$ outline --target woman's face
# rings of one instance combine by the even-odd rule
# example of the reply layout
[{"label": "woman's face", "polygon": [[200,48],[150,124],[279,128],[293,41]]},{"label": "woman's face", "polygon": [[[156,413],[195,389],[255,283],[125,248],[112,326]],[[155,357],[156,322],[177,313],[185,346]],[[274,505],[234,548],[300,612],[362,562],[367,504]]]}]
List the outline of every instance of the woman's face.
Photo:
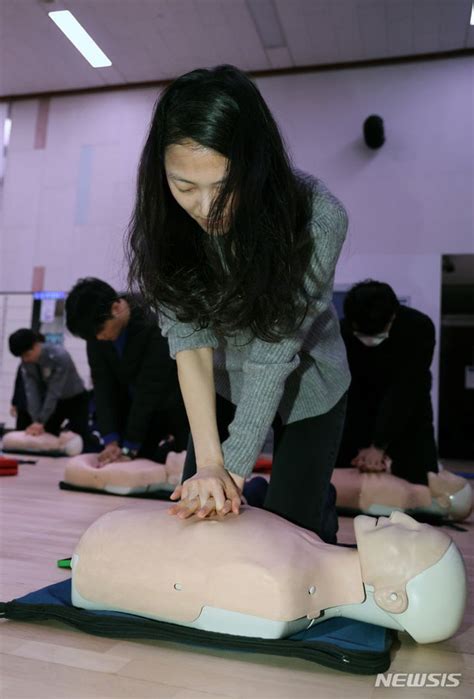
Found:
[{"label": "woman's face", "polygon": [[[180,206],[199,224],[204,231],[208,231],[209,216],[212,205],[225,179],[229,160],[214,150],[206,148],[193,141],[189,141],[181,144],[173,144],[166,149],[165,156],[165,172],[171,193]],[[226,208],[226,214],[223,221],[218,221],[225,226],[230,213],[231,201]]]}]

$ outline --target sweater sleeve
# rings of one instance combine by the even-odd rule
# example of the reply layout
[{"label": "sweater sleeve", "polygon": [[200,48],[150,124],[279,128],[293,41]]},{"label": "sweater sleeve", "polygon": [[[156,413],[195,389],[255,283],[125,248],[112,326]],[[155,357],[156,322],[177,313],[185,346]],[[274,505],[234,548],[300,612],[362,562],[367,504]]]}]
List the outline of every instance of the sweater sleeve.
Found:
[{"label": "sweater sleeve", "polygon": [[196,329],[192,324],[180,322],[171,310],[167,308],[165,309],[160,309],[158,313],[159,323],[161,329],[162,335],[168,339],[169,348],[171,357],[175,359],[178,352],[183,350],[196,349],[206,347],[216,349],[219,343],[217,338],[210,328],[200,329]]},{"label": "sweater sleeve", "polygon": [[225,468],[233,473],[246,477],[250,474],[275,416],[283,393],[286,380],[299,364],[299,354],[305,338],[313,324],[332,302],[333,283],[336,264],[346,235],[348,223],[347,215],[341,203],[326,190],[314,208],[312,226],[314,245],[312,258],[304,286],[310,298],[310,305],[306,316],[299,330],[292,336],[275,343],[269,343],[259,339],[253,341],[249,358],[244,364],[244,377],[242,391],[234,419],[229,428],[229,437],[223,444]]}]

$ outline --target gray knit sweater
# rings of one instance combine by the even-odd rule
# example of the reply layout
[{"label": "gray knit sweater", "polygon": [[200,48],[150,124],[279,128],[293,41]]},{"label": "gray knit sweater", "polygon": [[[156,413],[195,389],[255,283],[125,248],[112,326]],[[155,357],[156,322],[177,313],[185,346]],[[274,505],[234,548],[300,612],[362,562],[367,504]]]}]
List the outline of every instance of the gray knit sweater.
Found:
[{"label": "gray knit sweater", "polygon": [[226,470],[245,477],[250,474],[275,416],[278,411],[284,424],[323,414],[331,409],[349,388],[350,376],[344,344],[340,334],[339,322],[332,301],[335,268],[347,231],[347,215],[342,205],[319,180],[307,175],[303,178],[313,191],[312,233],[314,241],[313,255],[305,286],[313,301],[298,333],[277,343],[270,343],[250,336],[246,331],[231,337],[218,336],[211,328],[197,330],[190,324],[179,322],[169,310],[159,314],[162,332],[168,339],[172,358],[181,350],[205,347],[214,348],[214,372],[216,391],[236,405],[235,417],[229,429],[229,438],[222,444]]}]

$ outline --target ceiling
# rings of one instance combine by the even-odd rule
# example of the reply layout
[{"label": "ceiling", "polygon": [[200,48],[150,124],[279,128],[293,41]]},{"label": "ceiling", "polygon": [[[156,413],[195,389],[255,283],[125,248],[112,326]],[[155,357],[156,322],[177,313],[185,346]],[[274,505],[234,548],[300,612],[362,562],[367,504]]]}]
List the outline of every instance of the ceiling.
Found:
[{"label": "ceiling", "polygon": [[[251,72],[355,62],[474,49],[474,28],[469,25],[472,0],[0,0],[0,97],[106,87],[166,80],[197,67],[229,63]],[[109,68],[95,69],[90,66],[48,17],[48,11],[69,9],[96,41],[113,63]]]}]

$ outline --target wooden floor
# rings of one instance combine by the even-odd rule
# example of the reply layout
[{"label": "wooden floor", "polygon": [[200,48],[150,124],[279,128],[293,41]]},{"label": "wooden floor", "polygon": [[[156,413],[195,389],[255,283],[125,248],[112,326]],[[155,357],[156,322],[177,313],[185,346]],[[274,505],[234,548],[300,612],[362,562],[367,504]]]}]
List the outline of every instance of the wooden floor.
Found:
[{"label": "wooden floor", "polygon": [[[0,694],[2,699],[106,699],[113,698],[142,699],[214,699],[220,697],[251,699],[312,699],[316,697],[333,698],[408,697],[416,692],[417,699],[450,697],[464,699],[474,697],[474,656],[473,606],[471,601],[461,628],[454,638],[442,643],[419,647],[403,633],[394,651],[391,672],[462,672],[461,686],[455,689],[440,688],[430,689],[375,688],[373,676],[353,676],[307,662],[276,657],[229,652],[200,651],[171,644],[147,641],[129,642],[90,636],[57,623],[29,623],[0,620],[1,677]],[[60,491],[57,485],[62,476],[64,459],[40,459],[36,465],[22,465],[18,477],[0,478],[1,554],[0,600],[6,601],[67,577],[69,572],[56,569],[56,560],[70,555],[82,531],[102,513],[124,506],[143,507],[143,500]],[[465,558],[470,580],[474,577],[474,553],[473,520],[472,516],[464,531],[446,530],[459,546]],[[344,518],[340,523],[339,542],[354,543],[352,521]]]}]

